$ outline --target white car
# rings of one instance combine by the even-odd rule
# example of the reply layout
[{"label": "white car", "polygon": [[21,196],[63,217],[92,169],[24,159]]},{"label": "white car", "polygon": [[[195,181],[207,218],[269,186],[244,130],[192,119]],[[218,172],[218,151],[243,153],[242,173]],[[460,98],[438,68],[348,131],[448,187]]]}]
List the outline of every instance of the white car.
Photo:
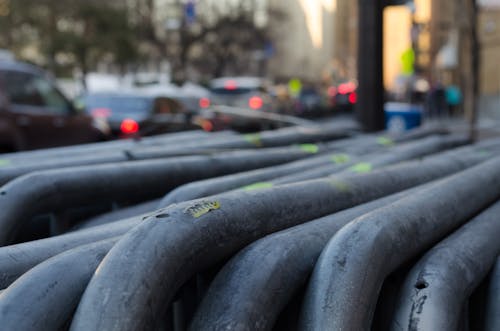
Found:
[{"label": "white car", "polygon": [[256,110],[270,112],[274,111],[274,109],[271,95],[267,92],[268,83],[265,79],[257,77],[222,77],[211,80],[210,87],[211,94],[210,99],[212,105],[221,105]]}]

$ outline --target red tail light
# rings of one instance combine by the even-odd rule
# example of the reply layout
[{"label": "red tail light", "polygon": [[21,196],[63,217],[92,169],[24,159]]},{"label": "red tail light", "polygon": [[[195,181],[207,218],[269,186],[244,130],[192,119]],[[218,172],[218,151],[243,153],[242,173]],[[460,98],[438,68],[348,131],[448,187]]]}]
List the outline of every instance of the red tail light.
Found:
[{"label": "red tail light", "polygon": [[248,104],[251,109],[257,110],[263,107],[263,101],[261,97],[256,96],[249,98]]},{"label": "red tail light", "polygon": [[204,109],[210,107],[210,105],[211,103],[209,98],[201,98],[199,101],[199,107]]},{"label": "red tail light", "polygon": [[238,87],[237,83],[235,83],[237,82],[233,80],[229,80],[225,82],[224,87],[227,90],[236,90]]},{"label": "red tail light", "polygon": [[202,127],[204,131],[205,131],[209,132],[213,130],[213,125],[211,121],[207,120],[203,120],[201,124]]},{"label": "red tail light", "polygon": [[350,82],[346,83],[344,83],[339,85],[338,88],[338,93],[344,95],[352,92],[356,89],[356,85],[354,83]]},{"label": "red tail light", "polygon": [[139,130],[139,125],[135,120],[131,119],[124,119],[121,124],[120,127],[121,132],[125,134],[130,134],[137,133]]},{"label": "red tail light", "polygon": [[111,109],[107,108],[95,108],[91,110],[91,114],[93,117],[104,118],[108,118],[110,117],[112,113]]},{"label": "red tail light", "polygon": [[348,100],[351,104],[355,104],[357,101],[357,94],[354,92],[353,92],[349,95]]}]

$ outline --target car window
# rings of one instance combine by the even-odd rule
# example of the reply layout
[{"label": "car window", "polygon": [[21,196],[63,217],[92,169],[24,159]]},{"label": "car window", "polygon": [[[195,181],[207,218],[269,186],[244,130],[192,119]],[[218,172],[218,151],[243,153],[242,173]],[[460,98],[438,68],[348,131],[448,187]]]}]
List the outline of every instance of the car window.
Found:
[{"label": "car window", "polygon": [[69,110],[69,103],[64,97],[49,81],[42,77],[27,73],[11,71],[4,71],[2,74],[6,92],[8,96],[9,100],[12,104],[22,105],[38,107],[43,107],[45,111],[48,111],[56,113],[67,113]]},{"label": "car window", "polygon": [[180,103],[174,100],[166,98],[157,98],[155,101],[154,108],[154,112],[157,114],[174,114],[183,113],[184,109]]},{"label": "car window", "polygon": [[90,113],[97,109],[109,109],[114,114],[143,114],[151,112],[151,98],[147,97],[141,97],[121,95],[87,95],[84,99],[85,106]]},{"label": "car window", "polygon": [[241,95],[250,93],[259,89],[257,88],[230,88],[232,89],[224,88],[212,88],[211,91],[213,94],[220,95]]}]

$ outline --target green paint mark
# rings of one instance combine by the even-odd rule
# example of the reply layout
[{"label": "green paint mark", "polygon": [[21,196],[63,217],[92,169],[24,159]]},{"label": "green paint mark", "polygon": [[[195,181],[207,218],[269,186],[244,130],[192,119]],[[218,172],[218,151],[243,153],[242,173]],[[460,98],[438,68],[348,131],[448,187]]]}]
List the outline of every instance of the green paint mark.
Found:
[{"label": "green paint mark", "polygon": [[318,153],[319,149],[319,147],[315,144],[302,144],[298,146],[301,147],[299,148],[305,152],[309,153],[314,154]]},{"label": "green paint mark", "polygon": [[11,164],[11,161],[7,159],[0,159],[0,166],[6,166]]},{"label": "green paint mark", "polygon": [[382,136],[382,137],[377,138],[377,143],[384,146],[392,146],[394,145],[394,141],[392,139],[385,137]]},{"label": "green paint mark", "polygon": [[331,157],[331,161],[336,164],[342,164],[346,163],[350,161],[350,156],[346,154],[333,154]]},{"label": "green paint mark", "polygon": [[186,208],[185,212],[188,213],[195,218],[198,218],[202,216],[211,211],[216,210],[220,208],[220,203],[217,201],[201,201],[203,202],[196,203],[190,207]]},{"label": "green paint mark", "polygon": [[248,142],[258,147],[261,147],[262,145],[262,143],[260,134],[246,134],[245,136],[244,134],[244,139]]},{"label": "green paint mark", "polygon": [[490,151],[483,149],[479,150],[478,151],[479,155],[482,156],[489,156],[491,155]]},{"label": "green paint mark", "polygon": [[269,182],[256,182],[258,183],[251,184],[244,187],[242,188],[247,191],[251,191],[261,189],[269,188],[273,187],[273,184]]},{"label": "green paint mark", "polygon": [[333,178],[330,181],[330,182],[333,186],[333,187],[342,192],[346,192],[350,190],[350,186],[346,183],[340,180]]},{"label": "green paint mark", "polygon": [[349,168],[350,171],[357,173],[367,173],[371,171],[372,171],[372,164],[365,162],[362,162],[358,163]]}]

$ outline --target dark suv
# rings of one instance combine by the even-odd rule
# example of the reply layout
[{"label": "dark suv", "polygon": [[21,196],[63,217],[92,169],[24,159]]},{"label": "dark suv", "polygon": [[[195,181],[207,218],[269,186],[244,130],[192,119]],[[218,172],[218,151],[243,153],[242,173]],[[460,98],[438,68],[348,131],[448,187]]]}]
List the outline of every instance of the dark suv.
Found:
[{"label": "dark suv", "polygon": [[15,61],[5,60],[0,60],[0,152],[4,152],[67,145],[104,140],[109,132],[109,128],[104,120],[94,119],[85,113],[77,111],[71,102],[67,100],[43,71],[31,65]]}]

